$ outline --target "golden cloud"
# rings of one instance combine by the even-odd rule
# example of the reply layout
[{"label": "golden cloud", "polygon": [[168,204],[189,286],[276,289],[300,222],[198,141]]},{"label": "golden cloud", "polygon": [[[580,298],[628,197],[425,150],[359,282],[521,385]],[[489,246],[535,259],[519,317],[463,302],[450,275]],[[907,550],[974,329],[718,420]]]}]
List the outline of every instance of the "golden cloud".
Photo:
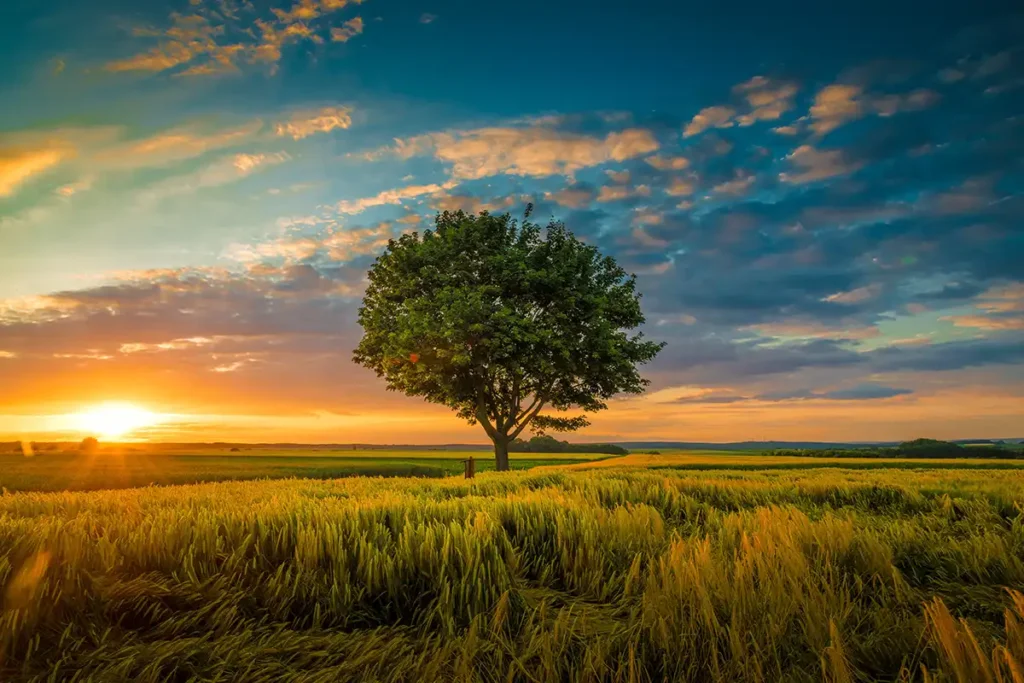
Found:
[{"label": "golden cloud", "polygon": [[[187,67],[176,72],[180,76],[200,76],[238,71],[240,63],[266,63],[276,65],[281,59],[283,46],[305,40],[318,44],[325,42],[323,33],[328,33],[334,41],[346,41],[363,32],[363,21],[357,17],[327,31],[319,20],[322,16],[341,10],[350,3],[346,0],[299,0],[288,9],[270,8],[270,15],[244,23],[237,12],[207,9],[201,2],[192,2],[194,14],[171,13],[170,27],[165,29],[137,28],[132,32],[139,37],[156,38],[160,43],[149,50],[106,64],[106,70],[113,72],[144,72],[157,73]],[[227,36],[250,35],[251,40],[227,40]]]},{"label": "golden cloud", "polygon": [[737,112],[731,107],[725,106],[713,106],[702,109],[683,130],[683,137],[691,137],[701,133],[710,128],[726,128],[734,126],[732,119]]},{"label": "golden cloud", "polygon": [[404,200],[439,194],[456,186],[457,182],[449,181],[443,184],[416,185],[382,191],[375,196],[350,200],[344,200],[338,203],[336,207],[340,213],[349,214],[358,214],[369,208],[386,205],[394,205],[401,204]]},{"label": "golden cloud", "polygon": [[50,146],[34,149],[0,148],[0,197],[12,196],[16,190],[32,178],[58,165],[61,161],[72,153],[70,149],[59,146]]},{"label": "golden cloud", "polygon": [[329,106],[313,111],[297,112],[288,121],[276,124],[275,133],[279,136],[287,136],[297,140],[319,133],[326,133],[336,129],[348,129],[352,124],[351,108],[340,106]]}]

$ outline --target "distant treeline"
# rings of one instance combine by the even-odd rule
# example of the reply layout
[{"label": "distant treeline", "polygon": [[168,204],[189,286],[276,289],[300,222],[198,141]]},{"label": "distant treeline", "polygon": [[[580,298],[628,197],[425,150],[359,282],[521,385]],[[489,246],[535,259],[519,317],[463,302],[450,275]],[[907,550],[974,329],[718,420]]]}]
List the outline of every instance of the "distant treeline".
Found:
[{"label": "distant treeline", "polygon": [[806,450],[802,449],[780,449],[769,451],[768,455],[779,456],[793,456],[835,458],[919,458],[1024,459],[1024,450],[1020,444],[990,444],[965,446],[960,444],[938,440],[921,438],[891,446],[880,447],[836,448]]},{"label": "distant treeline", "polygon": [[550,453],[597,453],[615,455],[626,455],[629,451],[622,447],[609,444],[572,444],[565,441],[561,441],[549,436],[534,436],[528,441],[517,439],[509,444],[509,452]]}]

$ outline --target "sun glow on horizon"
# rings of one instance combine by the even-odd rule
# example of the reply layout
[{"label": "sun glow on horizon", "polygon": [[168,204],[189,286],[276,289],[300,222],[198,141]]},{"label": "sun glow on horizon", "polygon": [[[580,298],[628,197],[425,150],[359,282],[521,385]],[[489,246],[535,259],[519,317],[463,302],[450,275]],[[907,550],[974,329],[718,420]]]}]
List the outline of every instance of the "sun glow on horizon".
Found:
[{"label": "sun glow on horizon", "polygon": [[129,434],[139,429],[152,426],[160,422],[160,416],[150,411],[130,403],[115,402],[98,405],[75,415],[76,427],[80,430],[96,436],[107,438],[118,438]]}]

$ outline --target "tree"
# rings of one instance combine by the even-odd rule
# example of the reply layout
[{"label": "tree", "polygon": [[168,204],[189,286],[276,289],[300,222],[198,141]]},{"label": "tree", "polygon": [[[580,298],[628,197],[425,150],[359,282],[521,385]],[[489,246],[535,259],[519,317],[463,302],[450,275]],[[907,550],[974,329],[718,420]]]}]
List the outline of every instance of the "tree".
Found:
[{"label": "tree", "polygon": [[94,453],[99,449],[99,441],[94,437],[90,436],[83,439],[80,444],[79,449],[80,452],[89,454]]},{"label": "tree", "polygon": [[648,382],[641,378],[636,367],[653,359],[663,345],[629,332],[644,322],[634,278],[594,247],[579,241],[561,222],[551,222],[545,229],[529,221],[529,207],[521,226],[508,215],[445,213],[437,215],[435,229],[390,240],[384,253],[374,262],[358,319],[364,333],[353,359],[386,380],[387,388],[450,407],[471,424],[480,423],[494,445],[497,470],[508,470],[508,445],[530,425],[534,431],[575,431],[590,424],[584,415],[567,416],[562,413],[575,408],[587,413],[607,408],[605,401],[618,393],[641,393]]}]

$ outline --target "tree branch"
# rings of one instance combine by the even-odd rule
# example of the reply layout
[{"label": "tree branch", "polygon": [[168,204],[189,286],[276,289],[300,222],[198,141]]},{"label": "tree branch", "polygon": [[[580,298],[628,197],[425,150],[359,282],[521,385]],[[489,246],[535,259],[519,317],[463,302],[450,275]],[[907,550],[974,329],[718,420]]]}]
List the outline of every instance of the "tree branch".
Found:
[{"label": "tree branch", "polygon": [[476,417],[483,427],[485,431],[492,440],[497,440],[497,431],[488,418],[486,406],[482,390],[478,389],[476,395],[477,410],[476,411]]},{"label": "tree branch", "polygon": [[539,398],[535,401],[536,407],[532,412],[528,413],[527,417],[521,421],[519,425],[511,435],[512,439],[516,439],[525,428],[539,413],[544,406],[544,401]]}]

